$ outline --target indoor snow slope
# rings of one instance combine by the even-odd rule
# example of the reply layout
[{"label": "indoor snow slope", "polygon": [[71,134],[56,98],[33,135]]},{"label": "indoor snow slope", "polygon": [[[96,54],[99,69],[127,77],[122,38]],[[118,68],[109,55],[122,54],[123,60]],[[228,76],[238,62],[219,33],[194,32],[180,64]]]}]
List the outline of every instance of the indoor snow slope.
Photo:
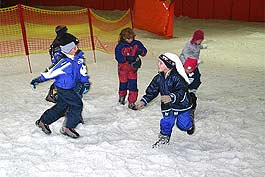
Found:
[{"label": "indoor snow slope", "polygon": [[152,148],[152,144],[157,140],[161,115],[160,108],[160,96],[142,110],[138,111],[128,110],[127,103],[123,106],[118,104],[118,85],[117,64],[113,55],[96,51],[97,63],[93,62],[92,53],[85,51],[87,65],[92,84],[90,92],[83,97],[84,106],[83,115],[86,124],[80,125],[76,129],[82,136],[78,139],[72,139],[58,133],[64,119],[61,119],[50,126],[52,132],[50,136],[45,134],[34,124],[44,111],[54,104],[44,101],[51,82],[42,83],[34,90],[29,84],[32,78],[37,77],[50,63],[48,54],[30,56],[33,73],[29,73],[26,56],[1,59],[0,70],[1,83],[0,122],[0,177],[7,177],[163,177],[167,176],[176,177],[265,177],[265,122],[264,118],[265,104],[265,36],[264,23],[254,23],[237,21],[217,20],[204,20],[185,18],[175,19],[175,26],[174,39],[165,39],[145,31],[135,30],[138,39],[144,43],[148,50],[147,56],[143,58],[143,64],[138,73],[139,100],[153,77],[157,72],[157,61],[160,54],[167,52],[179,54],[187,41],[191,38],[193,31],[199,28],[205,31],[205,39],[203,43],[208,45],[207,49],[201,50],[200,58],[202,62],[199,67],[202,75],[202,84],[197,92],[198,100],[198,106],[195,114],[196,132],[190,136],[175,127],[172,135],[170,144],[157,148]]}]

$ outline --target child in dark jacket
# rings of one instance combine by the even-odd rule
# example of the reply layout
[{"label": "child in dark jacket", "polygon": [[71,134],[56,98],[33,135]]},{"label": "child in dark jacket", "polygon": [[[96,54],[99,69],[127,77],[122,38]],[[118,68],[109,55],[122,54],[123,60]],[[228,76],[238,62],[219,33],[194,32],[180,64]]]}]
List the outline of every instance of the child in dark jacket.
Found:
[{"label": "child in dark jacket", "polygon": [[[46,111],[42,114],[41,118],[36,121],[36,125],[41,128],[43,132],[47,134],[51,134],[51,129],[50,131],[49,125],[56,121],[66,112],[66,117],[67,118],[66,125],[61,128],[60,132],[63,134],[73,138],[78,138],[79,134],[75,130],[75,128],[80,121],[83,107],[82,97],[80,95],[87,93],[90,87],[89,77],[87,74],[86,66],[84,64],[84,60],[83,53],[76,54],[78,48],[74,42],[73,38],[64,38],[65,45],[60,46],[63,57],[60,61],[46,72],[43,73],[38,77],[32,80],[30,84],[35,88],[39,83],[44,82],[48,80],[55,79],[54,84],[57,89],[58,94],[58,98],[55,105]],[[81,83],[81,87],[78,86],[78,83]]]},{"label": "child in dark jacket", "polygon": [[192,107],[191,114],[194,119],[194,113],[196,109],[197,105],[197,99],[196,92],[199,87],[201,84],[200,75],[201,77],[201,75],[198,70],[195,69],[198,67],[198,61],[199,60],[188,57],[183,66],[184,66],[185,71],[189,79],[190,83],[188,86],[190,96],[191,96],[192,103]]},{"label": "child in dark jacket", "polygon": [[121,31],[121,32],[119,36],[120,37],[117,45],[115,49],[115,59],[117,60],[118,64],[119,87],[119,103],[123,105],[125,104],[125,99],[127,94],[127,90],[129,90],[128,101],[129,102],[128,107],[131,109],[136,110],[135,105],[135,101],[136,103],[138,95],[137,80],[137,72],[138,70],[141,66],[141,60],[139,56],[145,56],[147,52],[147,50],[144,46],[140,41],[135,39],[135,34],[131,28],[126,28]]},{"label": "child in dark jacket", "polygon": [[[56,52],[60,51],[60,40],[62,36],[66,33],[67,33],[68,28],[64,25],[59,25],[55,27],[56,36],[51,45],[50,44],[49,52],[51,59],[52,61]],[[51,62],[54,63],[54,61]]]},{"label": "child in dark jacket", "polygon": [[142,97],[141,101],[137,103],[136,108],[139,109],[143,108],[145,106],[160,94],[161,96],[161,108],[163,117],[160,121],[160,129],[159,140],[152,147],[156,147],[162,144],[167,144],[169,143],[173,127],[176,121],[176,124],[180,130],[185,131],[190,135],[194,133],[194,124],[190,114],[192,106],[188,91],[189,80],[185,72],[182,64],[177,55],[170,53],[166,53],[159,56],[158,66],[159,72],[152,80],[146,90],[146,94]]}]

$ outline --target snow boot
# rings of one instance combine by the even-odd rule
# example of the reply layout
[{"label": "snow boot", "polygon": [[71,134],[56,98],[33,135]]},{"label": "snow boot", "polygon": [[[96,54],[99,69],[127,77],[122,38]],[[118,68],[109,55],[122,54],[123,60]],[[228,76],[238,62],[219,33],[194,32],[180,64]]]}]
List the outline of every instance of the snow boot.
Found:
[{"label": "snow boot", "polygon": [[73,129],[75,128],[69,128],[63,127],[60,129],[60,133],[64,135],[68,136],[75,139],[80,137],[80,135]]},{"label": "snow boot", "polygon": [[135,104],[136,103],[129,103],[128,106],[128,108],[133,110],[137,110],[137,108]]},{"label": "snow boot", "polygon": [[50,134],[52,133],[49,127],[49,125],[42,123],[40,119],[38,119],[35,123],[36,126],[40,128],[41,128],[44,133],[49,135]]},{"label": "snow boot", "polygon": [[193,134],[195,130],[195,125],[193,120],[193,122],[192,127],[187,130],[187,134],[190,135],[192,135]]},{"label": "snow boot", "polygon": [[168,145],[170,140],[170,136],[168,135],[164,135],[160,133],[158,137],[159,138],[158,141],[155,142],[152,146],[152,148],[155,148],[160,146],[161,145]]},{"label": "snow boot", "polygon": [[121,105],[125,105],[125,96],[119,96],[119,102]]}]

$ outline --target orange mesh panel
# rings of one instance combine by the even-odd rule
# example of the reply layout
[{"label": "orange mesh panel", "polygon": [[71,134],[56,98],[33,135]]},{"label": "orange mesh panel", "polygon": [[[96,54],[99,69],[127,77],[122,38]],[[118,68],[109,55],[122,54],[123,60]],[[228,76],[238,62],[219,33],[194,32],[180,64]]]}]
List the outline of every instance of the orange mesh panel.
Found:
[{"label": "orange mesh panel", "polygon": [[25,54],[24,50],[24,46],[23,42],[22,35],[17,7],[18,6],[12,6],[14,7],[4,8],[0,8],[0,57],[5,57]]},{"label": "orange mesh panel", "polygon": [[[72,11],[56,11],[40,9],[22,5],[22,11],[25,27],[27,42],[30,54],[35,53],[47,53],[50,45],[56,35],[54,30],[57,25],[67,25],[68,32],[78,37],[80,41],[80,48],[83,50],[91,50],[91,36],[89,28],[89,21],[87,9],[76,10]],[[25,54],[25,50],[23,40],[18,9],[18,5],[13,7],[0,9],[0,47],[0,57],[4,57]],[[114,52],[114,48],[117,42],[121,29],[132,26],[129,10],[121,17],[117,20],[107,20],[97,15],[90,10],[92,19],[94,36],[95,46],[96,48],[105,52],[112,53]]]},{"label": "orange mesh panel", "polygon": [[23,13],[25,24],[26,32],[28,43],[30,53],[40,53],[47,52],[51,43],[56,35],[54,30],[56,26],[62,24],[67,26],[68,32],[74,35],[79,38],[80,42],[80,48],[84,50],[91,50],[90,39],[90,35],[87,9],[76,10],[72,11],[57,11],[40,9],[26,6],[23,6]]},{"label": "orange mesh panel", "polygon": [[130,12],[130,10],[127,10],[125,14],[118,19],[116,20],[108,20],[95,14],[92,10],[91,11],[90,9],[93,28],[93,32],[95,44],[95,48],[99,50],[101,50],[108,53],[114,53],[114,50],[118,40],[120,31],[124,28],[128,27],[132,27]]}]

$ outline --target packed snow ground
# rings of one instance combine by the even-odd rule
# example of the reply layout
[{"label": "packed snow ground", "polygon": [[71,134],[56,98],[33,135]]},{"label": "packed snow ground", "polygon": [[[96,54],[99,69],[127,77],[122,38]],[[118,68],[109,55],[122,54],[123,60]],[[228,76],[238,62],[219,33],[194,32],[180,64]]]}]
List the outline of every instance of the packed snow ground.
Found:
[{"label": "packed snow ground", "polygon": [[119,105],[117,92],[118,86],[117,67],[113,55],[106,54],[96,51],[97,63],[93,63],[91,52],[86,52],[89,75],[93,84],[89,93],[84,96],[84,105],[83,116],[86,124],[77,126],[77,130],[82,136],[78,139],[72,139],[64,136],[59,133],[63,120],[59,120],[50,126],[53,133],[49,137],[33,124],[44,111],[53,105],[44,100],[51,82],[47,82],[37,86],[37,90],[33,90],[29,84],[32,78],[38,76],[49,63],[48,54],[30,56],[33,71],[30,75],[25,56],[1,59],[0,70],[1,83],[0,91],[1,95],[0,112],[0,177],[150,177],[261,177],[265,176],[265,140],[264,136],[265,128],[265,49],[265,36],[264,23],[253,23],[236,21],[216,20],[203,20],[184,18],[177,18],[175,22],[175,37],[171,39],[166,39],[144,31],[136,30],[136,38],[141,40],[148,49],[148,55],[143,58],[143,65],[139,72],[139,100],[153,76],[157,73],[157,58],[161,53],[168,52],[179,54],[184,45],[190,38],[195,29],[200,28],[205,31],[205,42],[209,48],[201,51],[201,59],[203,63],[199,66],[202,74],[202,84],[198,92],[198,107],[196,113],[196,131],[194,135],[190,136],[174,127],[170,145],[154,149],[150,147],[157,139],[159,131],[159,122],[161,117],[159,97],[144,109],[140,111],[133,111],[124,106]]}]

